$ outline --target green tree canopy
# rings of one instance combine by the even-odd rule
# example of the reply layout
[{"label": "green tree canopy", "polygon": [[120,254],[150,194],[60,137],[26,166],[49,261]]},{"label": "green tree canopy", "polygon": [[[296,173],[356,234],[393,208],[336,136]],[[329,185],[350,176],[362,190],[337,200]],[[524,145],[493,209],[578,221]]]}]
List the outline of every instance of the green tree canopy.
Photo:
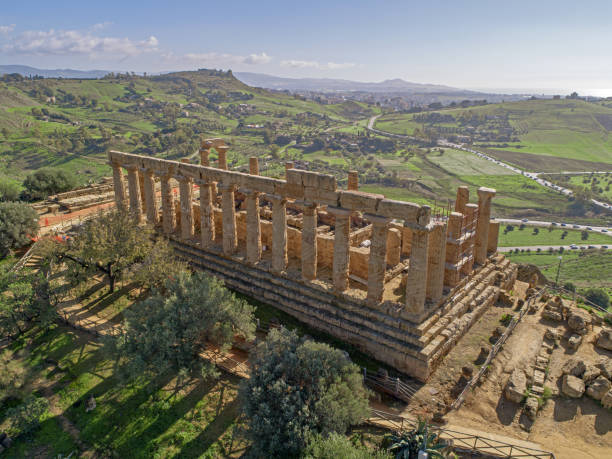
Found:
[{"label": "green tree canopy", "polygon": [[111,344],[127,362],[126,368],[129,376],[138,376],[144,371],[156,374],[171,370],[186,374],[200,372],[206,377],[214,374],[214,365],[202,359],[200,355],[209,342],[224,350],[230,347],[236,336],[250,339],[254,336],[255,324],[253,316],[254,308],[225,288],[219,280],[201,273],[182,272],[174,279],[167,282],[165,294],[156,293],[140,303],[136,304],[125,312],[125,331]]},{"label": "green tree canopy", "polygon": [[0,202],[0,257],[5,257],[13,249],[22,247],[30,242],[31,238],[37,234],[39,228],[38,223],[38,216],[35,210],[26,204],[19,202]]},{"label": "green tree canopy", "polygon": [[607,293],[603,289],[599,288],[589,288],[584,295],[586,299],[604,308],[608,308],[610,303],[610,299]]},{"label": "green tree canopy", "polygon": [[0,182],[0,201],[15,201],[19,199],[20,189],[19,185],[10,181],[4,180]]},{"label": "green tree canopy", "polygon": [[325,344],[299,338],[295,332],[282,329],[271,331],[266,341],[258,345],[252,356],[252,376],[241,385],[241,395],[245,413],[249,421],[249,435],[252,441],[252,451],[256,457],[286,457],[296,455],[305,448],[309,436],[319,434],[325,436],[332,432],[345,433],[349,426],[360,422],[368,413],[368,401],[367,392],[363,385],[359,368],[348,359],[343,352]]},{"label": "green tree canopy", "polygon": [[23,183],[24,190],[23,194],[25,198],[30,200],[43,199],[50,195],[70,190],[76,187],[77,183],[75,176],[63,170],[47,168],[42,168],[27,176]]},{"label": "green tree canopy", "polygon": [[325,437],[318,435],[309,440],[308,445],[302,455],[303,459],[336,459],[340,458],[347,459],[390,459],[394,456],[383,450],[371,450],[363,446],[357,446],[346,436],[335,433],[331,433],[329,436]]}]

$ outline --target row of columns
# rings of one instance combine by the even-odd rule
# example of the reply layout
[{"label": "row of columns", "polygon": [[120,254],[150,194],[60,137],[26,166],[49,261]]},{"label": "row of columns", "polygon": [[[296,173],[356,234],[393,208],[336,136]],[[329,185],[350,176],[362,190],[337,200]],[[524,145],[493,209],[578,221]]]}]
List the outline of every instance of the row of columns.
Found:
[{"label": "row of columns", "polygon": [[[431,232],[424,230],[413,230],[408,274],[406,288],[406,305],[413,312],[419,314],[423,312],[426,298],[436,300],[441,297],[444,283],[444,272],[443,229],[436,229]],[[367,301],[374,304],[379,303],[383,298],[390,219],[368,214],[366,218],[372,222],[372,234],[368,270]],[[335,216],[335,227],[332,278],[334,289],[340,292],[347,291],[349,284],[350,230],[351,210],[329,206],[327,211]],[[143,175],[144,204],[147,221],[153,224],[158,222],[154,177],[153,171],[128,167],[129,209],[139,223],[142,219],[139,173]],[[302,201],[303,215],[301,266],[303,279],[312,280],[317,277],[317,203]],[[265,198],[272,202],[272,271],[281,272],[287,268],[287,250],[286,197],[268,194]],[[259,203],[262,193],[254,190],[243,190],[246,197],[247,224],[246,239],[246,261],[254,265],[261,260],[262,252]],[[232,255],[237,246],[235,203],[236,184],[218,183],[222,198],[222,243],[224,255]],[[215,240],[214,203],[216,183],[206,181],[196,181],[200,188],[200,213],[201,243],[203,248],[210,248]],[[192,178],[180,176],[179,180],[181,216],[181,237],[187,239],[194,237],[192,198],[193,182]],[[175,214],[173,190],[170,182],[173,170],[160,175],[163,231],[169,235],[175,228]],[[112,165],[115,182],[115,197],[118,204],[125,203],[126,196],[121,165]],[[249,158],[250,174],[259,174],[257,158]],[[224,147],[218,147],[220,166],[227,167]],[[357,174],[350,173],[349,177],[350,189],[358,188]],[[208,149],[200,150],[202,162],[208,161]],[[435,249],[430,254],[430,247]]]}]

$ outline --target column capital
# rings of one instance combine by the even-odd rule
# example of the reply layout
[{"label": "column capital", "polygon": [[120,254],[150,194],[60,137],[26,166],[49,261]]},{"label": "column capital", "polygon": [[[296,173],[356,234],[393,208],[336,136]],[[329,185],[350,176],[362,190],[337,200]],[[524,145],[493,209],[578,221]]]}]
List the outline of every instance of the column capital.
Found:
[{"label": "column capital", "polygon": [[246,188],[245,189],[241,189],[241,190],[245,195],[250,196],[257,197],[264,193],[263,192]]},{"label": "column capital", "polygon": [[138,165],[132,164],[122,166],[127,170],[130,171],[138,171],[139,169]]},{"label": "column capital", "polygon": [[191,177],[180,174],[173,177],[180,182],[186,182],[193,181],[193,178]]},{"label": "column capital", "polygon": [[479,197],[492,197],[496,195],[496,190],[491,188],[484,187],[480,187],[479,189],[478,187],[477,193]]},{"label": "column capital", "polygon": [[368,214],[364,214],[364,218],[373,223],[373,224],[382,225],[388,225],[392,220],[391,218],[379,216],[377,215]]},{"label": "column capital", "polygon": [[318,203],[312,201],[302,200],[297,200],[296,199],[295,204],[303,207],[306,209],[315,209],[318,207]]},{"label": "column capital", "polygon": [[284,204],[288,201],[287,197],[281,195],[273,194],[267,194],[266,193],[265,198],[273,202],[273,203],[276,202],[280,204]]},{"label": "column capital", "polygon": [[236,191],[238,187],[239,186],[233,183],[226,183],[220,182],[216,185],[223,191]]}]

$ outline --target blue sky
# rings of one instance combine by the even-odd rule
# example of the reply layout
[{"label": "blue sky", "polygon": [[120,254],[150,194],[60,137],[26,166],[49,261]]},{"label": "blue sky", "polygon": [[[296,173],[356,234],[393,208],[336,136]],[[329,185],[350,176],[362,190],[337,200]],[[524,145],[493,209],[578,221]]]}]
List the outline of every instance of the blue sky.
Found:
[{"label": "blue sky", "polygon": [[453,1],[312,1],[302,2],[280,1],[130,1],[4,1],[0,9],[0,63],[29,65],[45,68],[109,69],[154,72],[205,67],[247,71],[293,77],[328,77],[367,81],[401,78],[410,81],[484,89],[575,90],[612,96],[612,1],[523,0]]}]

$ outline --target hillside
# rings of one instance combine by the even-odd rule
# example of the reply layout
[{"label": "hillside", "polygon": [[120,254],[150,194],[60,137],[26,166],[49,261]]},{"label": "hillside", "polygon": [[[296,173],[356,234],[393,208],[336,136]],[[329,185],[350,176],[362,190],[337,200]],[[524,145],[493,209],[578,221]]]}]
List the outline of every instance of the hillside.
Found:
[{"label": "hillside", "polygon": [[435,112],[408,114],[390,114],[379,119],[375,127],[400,134],[418,134],[428,130],[437,136],[455,139],[460,142],[470,141],[503,159],[533,171],[584,170],[612,170],[612,101],[588,102],[576,99],[530,100],[463,108],[451,108]]}]

